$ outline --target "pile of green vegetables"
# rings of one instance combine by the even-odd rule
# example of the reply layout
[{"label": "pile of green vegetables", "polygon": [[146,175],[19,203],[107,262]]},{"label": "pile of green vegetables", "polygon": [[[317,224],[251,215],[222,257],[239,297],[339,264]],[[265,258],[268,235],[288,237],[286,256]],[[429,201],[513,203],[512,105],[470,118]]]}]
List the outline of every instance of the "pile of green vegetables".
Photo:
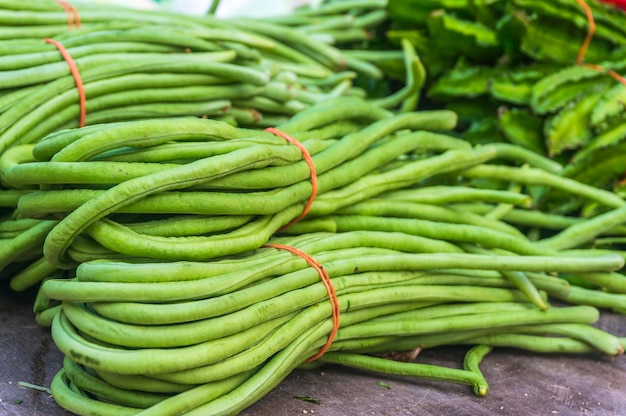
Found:
[{"label": "pile of green vegetables", "polygon": [[[620,309],[626,300],[626,277],[615,272],[624,266],[624,252],[587,249],[587,242],[610,234],[625,221],[626,203],[614,193],[560,177],[558,164],[518,146],[499,144],[474,146],[443,131],[455,128],[455,114],[445,110],[395,114],[359,98],[341,97],[310,107],[277,128],[305,144],[317,169],[318,193],[306,217],[292,225],[312,193],[310,171],[298,148],[269,132],[235,127],[221,121],[194,118],[125,122],[57,132],[30,147],[34,160],[13,164],[3,175],[13,186],[40,186],[19,199],[16,212],[22,217],[54,222],[42,245],[45,261],[60,271],[44,280],[35,307],[40,324],[51,324],[54,342],[67,357],[51,388],[57,403],[78,414],[235,414],[251,405],[323,347],[333,327],[332,302],[317,271],[303,259],[265,243],[292,246],[319,261],[332,280],[340,311],[339,330],[328,351],[313,363],[337,363],[390,373],[407,374],[472,385],[476,394],[487,395],[488,385],[477,366],[492,346],[514,346],[539,351],[622,353],[624,340],[594,327],[600,307]],[[499,217],[515,208],[541,220],[544,214],[532,212],[532,197],[518,189],[465,186],[463,182],[485,177],[510,182],[502,172],[526,177],[532,184],[558,189],[608,209],[595,218],[570,224],[550,238],[533,241]],[[465,370],[392,362],[380,356],[386,352],[455,344],[481,345],[468,354]],[[554,273],[568,274],[608,292],[572,286]],[[463,204],[493,207],[486,215],[472,214]],[[565,301],[572,306],[552,306],[552,300]],[[456,185],[443,184],[456,177]]]},{"label": "pile of green vegetables", "polygon": [[[617,94],[614,80],[602,73],[571,65],[563,48],[553,59],[543,36],[559,36],[554,20],[565,19],[584,38],[585,22],[574,6],[560,17],[540,1],[421,1],[339,0],[274,19],[235,21],[90,6],[79,8],[82,28],[68,31],[67,17],[54,1],[29,2],[27,6],[0,0],[1,41],[0,76],[6,88],[0,96],[0,210],[0,269],[14,290],[39,289],[33,304],[37,322],[47,327],[66,360],[50,386],[58,404],[79,415],[191,415],[236,414],[262,398],[294,369],[333,363],[367,370],[471,385],[476,395],[487,395],[489,387],[478,365],[493,347],[507,346],[539,352],[623,354],[626,339],[594,327],[602,310],[625,313],[626,201],[606,179],[616,180],[620,139],[609,144],[592,125],[573,118],[590,129],[583,149],[528,135],[528,127],[546,135],[581,112],[580,86],[599,94]],[[463,369],[388,360],[388,351],[413,351],[445,345],[468,345]],[[600,60],[619,58],[621,14],[593,3],[598,19],[598,35],[587,56]],[[55,47],[40,40],[47,35],[65,43],[82,72],[87,96],[87,126],[76,128],[80,110],[73,77]],[[599,174],[592,180],[571,173],[601,153],[614,158],[609,167],[589,166]],[[337,300],[307,260],[279,247],[293,247],[318,261],[331,279]],[[602,126],[616,139],[620,114],[606,106]],[[279,131],[293,137],[310,153],[315,175],[299,147],[281,137]]]},{"label": "pile of green vegetables", "polygon": [[[446,1],[413,1],[389,0],[390,27],[389,40],[404,37],[412,39],[427,70],[429,80],[425,93],[430,106],[453,109],[459,114],[462,136],[473,143],[498,142],[515,143],[557,160],[565,165],[563,175],[582,182],[623,192],[624,167],[621,155],[624,149],[624,101],[626,85],[609,76],[608,71],[623,73],[626,69],[626,14],[618,8],[592,0],[586,1],[593,15],[595,30],[588,48],[581,50],[590,26],[584,10],[576,0],[542,1],[538,0]],[[546,201],[546,209],[554,209],[568,200],[554,196],[551,201]],[[585,64],[601,66],[604,70],[592,69]]]}]

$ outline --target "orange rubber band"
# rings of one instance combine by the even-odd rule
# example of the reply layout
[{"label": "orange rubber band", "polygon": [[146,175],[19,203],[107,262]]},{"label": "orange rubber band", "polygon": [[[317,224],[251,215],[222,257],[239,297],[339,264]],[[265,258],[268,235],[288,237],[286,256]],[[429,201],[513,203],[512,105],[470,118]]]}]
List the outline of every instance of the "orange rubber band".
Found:
[{"label": "orange rubber band", "polygon": [[59,51],[67,63],[70,69],[71,74],[74,78],[79,95],[80,114],[79,123],[79,127],[84,127],[86,123],[86,96],[83,84],[76,63],[73,59],[70,54],[60,42],[54,40],[49,38],[45,38],[44,41],[47,43],[53,44]]},{"label": "orange rubber band", "polygon": [[590,8],[584,0],[576,0],[579,5],[584,9],[588,21],[589,29],[584,41],[579,51],[576,61],[577,64],[581,64],[583,61],[589,46],[595,33],[596,27],[594,19],[593,14]]},{"label": "orange rubber band", "polygon": [[599,65],[583,63],[584,58],[595,33],[596,27],[592,11],[585,0],[576,0],[577,3],[584,9],[588,22],[589,29],[584,41],[579,51],[576,61],[576,65],[600,72],[605,72],[610,76],[622,84],[626,85],[626,78],[625,78],[613,70],[609,70]]},{"label": "orange rubber band", "polygon": [[64,9],[67,16],[68,25],[71,30],[81,27],[81,23],[79,14],[75,7],[65,0],[56,0],[59,5]]},{"label": "orange rubber band", "polygon": [[626,85],[626,78],[625,78],[613,70],[608,70],[607,72],[611,77],[625,85]]},{"label": "orange rubber band", "polygon": [[276,244],[266,244],[261,247],[269,247],[288,251],[305,259],[309,265],[315,269],[319,274],[322,281],[327,291],[331,303],[333,323],[333,328],[325,345],[314,355],[306,360],[307,363],[315,360],[322,356],[328,349],[332,343],[339,328],[340,304],[335,290],[330,277],[324,267],[312,257],[305,253],[291,246]]},{"label": "orange rubber band", "polygon": [[586,63],[577,64],[578,66],[590,69],[595,71],[602,72],[606,72],[605,68],[599,65]]},{"label": "orange rubber band", "polygon": [[316,169],[312,157],[303,144],[287,134],[275,128],[270,127],[264,130],[283,138],[298,147],[301,151],[305,160],[309,167],[311,174],[310,179],[311,177],[312,192],[302,213],[286,225],[281,228],[281,230],[286,228],[298,222],[307,215],[318,193],[318,183]]}]

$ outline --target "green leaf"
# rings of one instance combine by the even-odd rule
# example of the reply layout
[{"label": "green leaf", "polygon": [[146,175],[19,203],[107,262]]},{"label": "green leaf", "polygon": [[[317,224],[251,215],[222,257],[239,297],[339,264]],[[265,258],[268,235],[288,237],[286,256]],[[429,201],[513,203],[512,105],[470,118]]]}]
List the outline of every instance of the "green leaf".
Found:
[{"label": "green leaf", "polygon": [[546,154],[543,132],[543,119],[535,115],[527,109],[513,108],[501,111],[499,115],[500,127],[504,136],[509,142],[529,149],[541,154]]},{"label": "green leaf", "polygon": [[462,19],[447,13],[442,10],[432,12],[427,23],[433,46],[442,54],[456,56],[465,56],[477,62],[486,61],[491,61],[496,58],[502,53],[502,49],[499,44],[494,30],[478,22]]},{"label": "green leaf", "polygon": [[474,13],[474,20],[494,29],[498,21],[504,13],[506,2],[505,0],[472,0],[472,9]]},{"label": "green leaf", "polygon": [[527,105],[530,100],[531,93],[534,82],[530,81],[519,83],[513,83],[506,79],[506,76],[502,76],[493,78],[489,84],[489,92],[492,97],[496,99],[510,104]]},{"label": "green leaf", "polygon": [[459,97],[471,98],[486,95],[488,92],[490,80],[497,71],[497,69],[491,67],[483,66],[468,65],[464,59],[460,59],[457,63],[454,68],[436,80],[427,93],[429,97],[440,100],[447,100]]},{"label": "green leaf", "polygon": [[583,95],[576,101],[571,102],[567,105],[558,113],[548,118],[545,124],[545,133],[549,156],[553,157],[562,153],[566,150],[577,149],[584,146],[591,141],[593,134],[590,125],[591,112],[604,93],[604,89],[599,89],[594,91],[590,91],[587,95]]},{"label": "green leaf", "polygon": [[572,161],[572,163],[577,163],[586,159],[595,152],[621,143],[626,140],[626,124],[622,124],[601,135],[595,137],[591,143],[582,150],[578,152],[576,156]]},{"label": "green leaf", "polygon": [[509,61],[516,62],[522,60],[521,46],[522,38],[524,35],[526,30],[528,17],[524,13],[517,10],[508,10],[496,24],[496,35],[499,42],[502,47],[505,54]]},{"label": "green leaf", "polygon": [[606,92],[599,101],[592,111],[590,120],[591,126],[597,133],[602,133],[607,131],[626,121],[626,85],[618,83]]},{"label": "green leaf", "polygon": [[487,144],[498,142],[504,142],[506,141],[500,130],[498,118],[495,116],[484,118],[471,124],[470,128],[462,133],[462,138],[474,145]]},{"label": "green leaf", "polygon": [[[521,50],[528,56],[538,61],[574,64],[586,35],[586,31],[582,31],[563,20],[543,17],[539,17],[530,20],[522,37]],[[613,50],[613,46],[594,37],[585,57],[585,61],[596,63],[608,58]]]},{"label": "green leaf", "polygon": [[453,111],[457,114],[459,125],[464,126],[488,117],[493,117],[497,112],[498,108],[496,104],[486,96],[482,97],[472,98],[461,98],[453,100],[446,105],[446,109]]},{"label": "green leaf", "polygon": [[564,169],[563,174],[566,176],[591,185],[604,188],[611,188],[617,180],[623,177],[626,172],[626,164],[624,161],[624,154],[626,154],[626,124],[623,124],[597,137],[587,146],[577,153],[568,166]]},{"label": "green leaf", "polygon": [[[588,21],[584,11],[577,2],[570,0],[512,0],[512,4],[519,8],[524,10],[530,14],[535,14],[564,21],[575,27],[582,33],[586,33],[588,29]],[[626,14],[614,7],[610,7],[602,4],[596,1],[587,1],[588,6],[592,9],[596,30],[594,36],[597,39],[601,39],[616,44],[622,44],[626,43]]]},{"label": "green leaf", "polygon": [[525,66],[517,66],[507,70],[502,70],[494,75],[490,81],[488,89],[491,96],[496,99],[510,104],[523,105],[528,105],[531,99],[533,87],[539,80],[548,75],[557,71],[561,67],[550,64],[536,63]]},{"label": "green leaf", "polygon": [[545,114],[558,111],[568,103],[575,100],[581,95],[588,93],[593,88],[604,89],[615,81],[602,72],[578,66],[569,66],[557,72],[547,76],[538,81],[533,87],[531,95],[530,106],[537,114]]}]

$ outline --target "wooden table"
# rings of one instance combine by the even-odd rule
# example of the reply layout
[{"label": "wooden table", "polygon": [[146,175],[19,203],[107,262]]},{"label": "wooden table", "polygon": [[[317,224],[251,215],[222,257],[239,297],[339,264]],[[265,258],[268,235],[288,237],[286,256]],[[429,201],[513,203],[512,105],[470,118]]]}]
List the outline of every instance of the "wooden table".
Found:
[{"label": "wooden table", "polygon": [[[244,412],[242,416],[289,415],[332,416],[381,415],[494,415],[511,416],[542,415],[587,415],[626,416],[626,357],[538,355],[510,349],[497,349],[486,357],[481,367],[490,385],[490,393],[485,397],[476,397],[468,386],[387,376],[330,366],[308,371],[295,371],[268,395]],[[36,325],[28,299],[20,299],[3,287],[0,290],[0,346],[1,356],[0,379],[0,416],[68,416],[69,413],[58,407],[47,393],[18,386],[19,380],[46,387],[61,365],[63,357],[50,338],[48,329]],[[465,348],[449,347],[423,351],[417,361],[458,367],[462,361]],[[626,317],[608,313],[603,315],[599,326],[621,336],[626,336]],[[310,403],[296,397],[309,396],[319,400],[321,404]]]}]

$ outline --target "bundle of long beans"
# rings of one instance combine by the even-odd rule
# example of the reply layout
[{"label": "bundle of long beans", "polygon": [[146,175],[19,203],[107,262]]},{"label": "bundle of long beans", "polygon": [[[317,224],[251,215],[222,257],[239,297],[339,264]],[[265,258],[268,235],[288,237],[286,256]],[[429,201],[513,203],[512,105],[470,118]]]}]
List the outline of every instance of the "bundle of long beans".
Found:
[{"label": "bundle of long beans", "polygon": [[[360,59],[344,56],[340,50],[296,29],[268,22],[225,21],[212,16],[184,17],[175,14],[82,4],[76,8],[80,21],[71,20],[57,1],[43,0],[21,4],[8,0],[0,2],[0,20],[3,26],[0,45],[0,151],[4,163],[12,164],[31,157],[29,147],[20,145],[36,143],[48,134],[65,129],[119,121],[192,116],[219,119],[238,126],[263,127],[279,125],[309,106],[336,96],[347,95],[365,96],[366,92],[354,86],[353,81],[362,70],[371,73],[375,67]],[[36,249],[52,223],[25,221],[14,211],[18,199],[27,192],[0,178],[0,265],[3,278],[8,279],[39,265],[40,274],[50,272],[51,267],[35,261],[42,254]],[[404,90],[372,102],[391,110],[417,94],[416,84],[411,83]],[[44,38],[59,42],[72,57],[80,75],[84,101],[70,66],[55,45]],[[407,42],[405,61],[407,71],[414,72],[412,48]],[[30,285],[14,284],[14,290],[24,290]]]},{"label": "bundle of long beans", "polygon": [[[42,288],[46,295],[63,300],[62,312],[55,316],[51,331],[56,344],[66,355],[64,369],[56,376],[51,388],[56,401],[75,413],[163,415],[184,414],[236,414],[257,401],[294,369],[316,354],[324,346],[333,328],[331,302],[317,272],[305,260],[284,251],[269,247],[255,250],[242,256],[210,262],[183,262],[151,263],[97,260],[80,264],[74,280],[48,280]],[[430,239],[398,233],[365,231],[336,234],[312,233],[290,238],[274,238],[269,242],[297,248],[320,261],[331,278],[340,311],[339,326],[334,340],[316,363],[332,362],[378,371],[467,384],[480,396],[488,393],[488,384],[476,366],[493,345],[507,345],[539,351],[622,353],[623,341],[590,325],[598,318],[598,309],[588,306],[537,308],[503,276],[526,273],[538,287],[553,292],[567,293],[567,283],[544,272],[607,272],[623,265],[623,259],[616,255],[575,258],[568,256],[522,256],[469,254],[443,239]],[[464,370],[389,361],[377,355],[391,350],[400,351],[461,343],[484,346],[469,353]]]}]

